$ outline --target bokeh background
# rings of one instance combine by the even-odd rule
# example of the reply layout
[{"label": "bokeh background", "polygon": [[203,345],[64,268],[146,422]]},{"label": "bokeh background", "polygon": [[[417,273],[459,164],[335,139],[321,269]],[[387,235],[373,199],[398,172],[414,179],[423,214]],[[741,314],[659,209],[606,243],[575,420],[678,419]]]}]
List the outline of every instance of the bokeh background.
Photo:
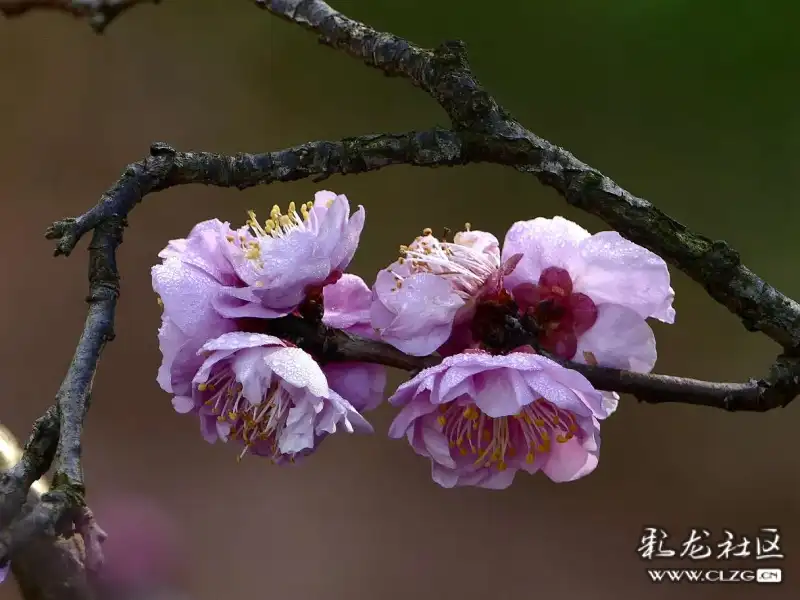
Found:
[{"label": "bokeh background", "polygon": [[[384,407],[372,416],[378,436],[335,438],[301,468],[276,469],[255,458],[235,463],[236,449],[202,442],[196,421],[174,414],[168,396],[157,387],[159,309],[150,286],[150,267],[169,238],[183,237],[195,222],[214,217],[241,223],[245,210],[310,199],[318,186],[306,181],[245,191],[184,187],[149,197],[133,214],[118,258],[124,280],[115,340],[102,358],[84,444],[89,499],[95,504],[111,535],[152,526],[170,538],[170,550],[143,571],[191,599],[282,598],[301,600],[576,598],[720,599],[797,597],[800,585],[800,464],[796,444],[800,405],[761,414],[731,414],[679,405],[647,406],[625,397],[617,414],[605,424],[601,467],[585,480],[559,486],[542,477],[520,476],[509,491],[441,490],[429,480],[429,466],[402,443],[383,437],[393,412]],[[156,139],[186,150],[267,151],[317,139],[446,125],[445,115],[430,99],[404,81],[389,78],[315,42],[315,37],[240,0],[174,0],[130,11],[101,37],[66,16],[40,13],[0,24],[0,248],[3,285],[0,419],[22,437],[54,397],[84,321],[86,288],[86,242],[68,259],[55,259],[42,231],[55,219],[83,212]],[[800,141],[797,71],[800,41],[795,31],[800,11],[798,3],[665,0],[464,2],[459,0],[337,0],[331,4],[352,16],[429,46],[453,37],[466,40],[475,72],[500,101],[533,131],[560,145],[697,230],[733,243],[750,267],[789,295],[800,296],[797,237]],[[324,185],[367,207],[367,225],[352,269],[368,279],[424,227],[458,227],[466,221],[501,236],[514,220],[561,214],[595,231],[604,224],[575,210],[530,177],[495,165],[434,170],[398,166],[373,174],[331,178]],[[783,585],[652,585],[635,551],[644,525],[660,525],[681,540],[691,527],[754,533],[760,525],[781,527],[786,571]],[[657,326],[660,373],[739,381],[763,373],[778,349],[772,342],[743,328],[687,278],[675,272],[677,324]],[[119,497],[149,509],[120,511]],[[0,599],[17,598],[13,585],[5,584]]]}]

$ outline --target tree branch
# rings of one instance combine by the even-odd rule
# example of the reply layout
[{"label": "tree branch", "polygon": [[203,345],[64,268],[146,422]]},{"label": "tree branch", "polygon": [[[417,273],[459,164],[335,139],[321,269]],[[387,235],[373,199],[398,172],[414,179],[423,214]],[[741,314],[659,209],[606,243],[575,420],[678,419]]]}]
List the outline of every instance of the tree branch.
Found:
[{"label": "tree branch", "polygon": [[61,12],[75,17],[88,19],[90,26],[99,34],[103,33],[110,23],[129,9],[144,3],[152,3],[157,4],[162,0],[0,0],[0,13],[9,18],[21,16],[31,11],[42,10]]},{"label": "tree branch", "polygon": [[343,50],[390,75],[403,75],[430,94],[448,114],[456,131],[467,130],[488,135],[491,144],[481,149],[486,153],[473,159],[507,165],[536,176],[541,183],[553,188],[571,204],[599,217],[625,237],[653,251],[703,285],[711,296],[741,318],[748,329],[762,331],[786,348],[798,348],[800,344],[800,304],[782,294],[741,264],[738,253],[723,241],[714,241],[690,230],[646,201],[627,192],[609,178],[582,162],[565,150],[537,136],[513,119],[483,88],[469,68],[464,43],[447,42],[435,50],[422,49],[399,37],[378,31],[346,17],[321,0],[254,0],[257,5],[285,19],[310,29],[319,34],[324,43]]},{"label": "tree branch", "polygon": [[147,194],[184,184],[197,183],[221,187],[234,187],[240,190],[259,185],[277,182],[287,182],[312,177],[319,182],[335,174],[365,173],[396,164],[433,167],[463,164],[459,135],[441,128],[427,131],[392,134],[373,134],[333,141],[312,142],[279,151],[260,154],[239,154],[228,156],[206,152],[178,152],[166,144],[158,142],[151,145],[149,156],[136,163],[128,165],[119,180],[103,195],[98,203],[81,216],[56,222],[46,232],[46,238],[58,240],[55,255],[69,255],[82,236],[113,215],[126,216]]},{"label": "tree branch", "polygon": [[[93,597],[93,591],[84,568],[85,555],[82,540],[77,536],[66,539],[43,536],[36,536],[17,546],[11,556],[11,569],[23,596],[28,600],[87,600]],[[0,425],[0,467],[4,472],[0,488],[0,523],[4,524],[15,517],[24,518],[38,505],[41,495],[49,489],[49,483],[44,479],[36,479],[50,466],[58,441],[58,422],[57,407],[53,406],[36,423],[24,450],[19,448],[16,440],[9,430]],[[20,490],[31,484],[31,479],[36,481],[25,498],[19,501]]]},{"label": "tree branch", "polygon": [[[743,383],[721,383],[664,375],[639,373],[618,369],[583,364],[565,360],[543,353],[563,366],[580,372],[598,389],[630,394],[641,401],[653,404],[668,403],[680,403],[717,408],[732,411],[763,412],[787,405],[796,395],[798,387],[799,359],[782,355],[772,368],[767,378]],[[317,325],[297,316],[291,315],[269,321],[268,333],[291,341],[314,356],[321,362],[364,362],[381,364],[416,373],[441,362],[442,357],[437,354],[423,357],[407,355],[386,344]],[[517,341],[513,347],[531,341],[529,334],[524,334],[527,339]]]},{"label": "tree branch", "polygon": [[[121,242],[124,219],[112,216],[96,226],[89,248],[89,309],[85,326],[66,376],[56,396],[57,405],[48,410],[37,422],[19,462],[3,476],[0,500],[0,514],[4,527],[0,535],[0,561],[14,560],[15,555],[41,557],[60,536],[70,536],[85,525],[87,510],[84,503],[84,487],[81,463],[81,438],[83,421],[89,406],[92,385],[100,354],[105,343],[113,338],[113,322],[119,286],[115,255],[116,249]],[[49,468],[51,460],[55,465],[53,488],[20,514],[31,484]],[[68,561],[59,566],[59,573],[72,575],[85,582],[85,573],[75,571],[77,563]],[[74,586],[59,594],[59,599],[76,598]],[[96,549],[96,540],[83,537],[86,547]],[[103,533],[92,523],[88,523],[94,536]],[[68,559],[62,553],[51,553],[54,559]],[[88,594],[89,587],[87,583],[82,589]],[[41,572],[41,564],[33,572]]]}]

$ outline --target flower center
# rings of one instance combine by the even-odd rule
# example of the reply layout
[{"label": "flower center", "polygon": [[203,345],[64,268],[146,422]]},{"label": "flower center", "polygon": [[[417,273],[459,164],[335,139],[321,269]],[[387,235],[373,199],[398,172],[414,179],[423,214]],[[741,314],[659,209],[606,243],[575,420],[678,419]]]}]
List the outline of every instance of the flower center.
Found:
[{"label": "flower center", "polygon": [[507,459],[524,455],[526,463],[531,464],[535,461],[536,454],[549,452],[552,438],[558,443],[565,443],[574,437],[579,431],[574,415],[541,398],[521,409],[520,413],[512,417],[491,418],[482,413],[474,403],[466,404],[453,402],[439,406],[440,414],[437,420],[451,448],[457,450],[461,456],[470,457],[476,466],[495,467],[499,472],[507,469]]},{"label": "flower center", "polygon": [[262,451],[266,447],[267,453],[259,452],[275,459],[280,454],[277,445],[277,439],[286,422],[291,402],[289,395],[276,383],[272,383],[259,404],[253,404],[244,398],[242,385],[238,382],[230,371],[226,369],[219,372],[207,382],[197,385],[198,391],[204,395],[204,404],[220,423],[227,423],[231,426],[229,434],[230,439],[243,441],[245,447],[239,457],[240,460],[250,448],[257,444]]},{"label": "flower center", "polygon": [[565,269],[550,267],[542,272],[537,284],[526,283],[516,287],[512,292],[515,301],[522,312],[533,317],[540,328],[538,341],[542,348],[564,359],[571,359],[576,355],[578,337],[590,329],[597,320],[597,307],[590,297],[581,293],[573,293],[573,282],[570,275]]},{"label": "flower center", "polygon": [[[400,257],[398,262],[406,267],[408,273],[403,275],[393,272],[397,283],[395,287],[400,288],[405,278],[418,273],[429,273],[443,277],[449,280],[455,292],[466,300],[475,296],[486,281],[500,266],[499,257],[476,248],[454,242],[441,241],[433,236],[429,227],[408,246],[400,246]],[[465,228],[469,233],[469,224]]]},{"label": "flower center", "polygon": [[279,206],[275,204],[270,212],[270,218],[265,221],[263,225],[259,223],[255,212],[250,209],[247,213],[249,218],[246,223],[253,235],[226,235],[228,242],[237,246],[242,250],[246,259],[255,262],[260,270],[264,267],[261,257],[261,241],[266,238],[280,238],[284,237],[294,230],[304,228],[309,216],[309,211],[313,206],[313,201],[300,205],[300,214],[297,213],[295,202],[290,202],[286,214],[282,214]]}]

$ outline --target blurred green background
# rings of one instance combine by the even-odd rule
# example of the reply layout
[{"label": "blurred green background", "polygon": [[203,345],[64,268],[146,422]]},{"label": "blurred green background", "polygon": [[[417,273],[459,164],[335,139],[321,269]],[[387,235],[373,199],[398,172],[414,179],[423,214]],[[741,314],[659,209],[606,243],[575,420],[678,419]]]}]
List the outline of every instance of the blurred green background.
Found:
[{"label": "blurred green background", "polygon": [[[133,214],[119,258],[124,282],[115,342],[103,357],[86,434],[85,455],[90,499],[133,493],[161,505],[172,516],[184,544],[174,583],[198,600],[252,596],[315,599],[481,599],[544,594],[605,600],[627,595],[652,599],[797,597],[800,581],[789,573],[783,585],[654,586],[634,551],[644,525],[663,525],[680,538],[693,526],[751,532],[766,524],[783,528],[787,570],[800,566],[800,462],[796,455],[797,406],[763,415],[729,414],[684,406],[645,406],[625,397],[617,414],[605,424],[601,465],[590,478],[564,486],[521,475],[510,491],[440,490],[429,481],[428,465],[400,443],[383,438],[392,411],[382,407],[372,418],[379,436],[335,439],[301,469],[272,470],[254,459],[235,464],[235,449],[205,445],[191,420],[176,415],[155,382],[159,312],[150,287],[149,268],[168,239],[184,236],[195,222],[213,216],[239,223],[245,210],[310,199],[318,186],[309,181],[245,191],[185,187],[149,197]],[[1,418],[21,436],[51,401],[71,355],[84,316],[85,254],[55,261],[41,233],[52,220],[84,211],[152,141],[163,140],[182,150],[233,152],[274,150],[316,139],[447,125],[444,113],[420,91],[315,42],[313,35],[254,8],[248,0],[171,0],[134,9],[97,38],[86,25],[57,14],[38,14],[0,23],[0,187],[4,286]],[[337,10],[428,47],[455,38],[466,40],[473,70],[491,93],[523,123],[706,236],[727,240],[740,250],[746,264],[785,293],[800,297],[800,279],[796,273],[800,135],[800,109],[797,104],[800,5],[790,1],[740,2],[659,0],[459,2],[455,0],[331,0]],[[507,168],[481,165],[437,170],[396,167],[368,175],[331,178],[323,184],[367,208],[367,225],[352,270],[368,279],[424,227],[460,227],[465,221],[501,236],[514,220],[561,214],[597,232],[604,224],[574,210],[532,178]],[[763,336],[748,333],[696,285],[675,272],[677,323],[655,327],[659,342],[658,372],[724,380],[762,376],[778,349]],[[0,598],[15,597],[5,585]]]}]

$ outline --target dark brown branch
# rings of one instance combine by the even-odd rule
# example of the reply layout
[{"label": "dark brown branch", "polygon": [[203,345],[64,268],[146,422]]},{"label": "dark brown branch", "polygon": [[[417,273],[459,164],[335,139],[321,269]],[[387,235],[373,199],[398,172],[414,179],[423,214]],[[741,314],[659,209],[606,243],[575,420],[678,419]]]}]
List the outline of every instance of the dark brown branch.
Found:
[{"label": "dark brown branch", "polygon": [[[787,405],[798,391],[799,359],[781,356],[766,379],[744,383],[711,382],[688,378],[654,374],[646,374],[561,360],[547,355],[564,366],[580,372],[598,389],[630,394],[641,401],[654,404],[679,403],[710,407],[731,411],[763,412]],[[290,316],[268,321],[268,333],[289,340],[306,350],[322,362],[367,362],[385,365],[413,372],[438,364],[443,358],[438,355],[420,357],[407,355],[388,345],[324,327],[295,316]]]},{"label": "dark brown branch", "polygon": [[44,475],[50,467],[56,450],[59,436],[58,406],[51,406],[34,424],[32,432],[23,449],[22,457],[13,465],[3,465],[4,470],[0,479],[0,524],[9,523],[15,519],[28,496],[28,492],[33,483]]},{"label": "dark brown branch", "polygon": [[563,361],[558,362],[583,374],[598,389],[614,391],[633,395],[640,401],[653,404],[678,403],[717,408],[729,411],[762,412],[785,406],[797,395],[798,382],[796,373],[800,372],[796,358],[781,356],[772,368],[768,377],[762,380],[752,380],[746,383],[711,382],[688,378],[654,374],[646,374]]},{"label": "dark brown branch", "polygon": [[127,166],[120,179],[101,198],[99,203],[77,218],[56,222],[45,232],[48,239],[58,239],[55,254],[68,255],[83,235],[113,215],[126,216],[145,195],[179,185],[194,183],[224,187],[235,187],[241,190],[254,186],[276,182],[287,182],[312,177],[319,182],[335,174],[351,174],[372,171],[396,164],[405,164],[430,167],[455,165],[464,162],[458,134],[440,129],[393,134],[373,134],[333,141],[310,142],[293,148],[261,154],[240,154],[229,156],[205,152],[178,152],[164,143],[152,144],[149,157]]},{"label": "dark brown branch", "polygon": [[30,11],[43,10],[61,12],[77,18],[88,19],[89,23],[96,33],[103,33],[110,23],[119,16],[131,8],[144,3],[151,3],[158,4],[161,0],[0,0],[0,13],[9,18],[24,15]]},{"label": "dark brown branch", "polygon": [[599,217],[625,237],[653,251],[703,285],[711,296],[741,318],[748,329],[761,331],[788,349],[800,348],[800,304],[782,294],[741,264],[738,253],[723,241],[714,241],[690,230],[646,201],[627,192],[609,178],[579,160],[565,150],[537,136],[513,119],[483,88],[469,68],[464,44],[450,41],[434,51],[421,48],[399,37],[378,31],[343,15],[321,0],[254,0],[257,5],[285,19],[313,30],[329,45],[342,49],[389,74],[402,74],[433,96],[451,118],[454,129],[486,134],[492,142],[469,160],[504,164],[532,174],[542,183],[555,189],[571,204]]},{"label": "dark brown branch", "polygon": [[[84,329],[63,383],[56,396],[58,407],[50,409],[36,424],[21,460],[3,476],[3,493],[0,497],[0,513],[3,517],[3,529],[0,533],[0,560],[4,561],[37,549],[36,557],[46,550],[46,544],[64,535],[70,536],[85,515],[83,475],[81,465],[81,438],[83,421],[89,405],[91,390],[100,354],[106,342],[113,339],[113,324],[119,284],[115,255],[116,249],[121,242],[124,219],[112,216],[96,226],[89,248],[89,309]],[[52,489],[26,511],[18,514],[32,483],[50,467],[50,461],[54,461],[55,469]],[[69,570],[71,562],[65,562],[62,567]],[[86,578],[76,571],[75,577]],[[23,571],[30,565],[22,565]]]},{"label": "dark brown branch", "polygon": [[[73,536],[68,539],[43,536],[35,536],[23,544],[17,546],[11,556],[11,570],[25,600],[86,600],[92,598],[93,591],[84,566],[84,551],[80,536]],[[36,423],[24,450],[19,448],[16,440],[10,431],[0,425],[0,437],[3,447],[0,456],[0,467],[4,472],[0,497],[0,523],[8,523],[7,517],[24,519],[39,503],[41,494],[48,489],[49,483],[42,478],[32,487],[22,503],[18,502],[20,490],[27,486],[50,465],[57,445],[59,424],[56,407],[51,407]]]}]

